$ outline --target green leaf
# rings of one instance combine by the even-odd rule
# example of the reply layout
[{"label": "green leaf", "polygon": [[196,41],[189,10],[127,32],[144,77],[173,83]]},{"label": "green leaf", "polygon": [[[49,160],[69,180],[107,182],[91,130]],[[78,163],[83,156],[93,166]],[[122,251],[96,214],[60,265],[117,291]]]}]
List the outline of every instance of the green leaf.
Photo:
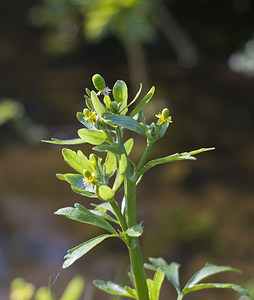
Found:
[{"label": "green leaf", "polygon": [[189,288],[195,285],[202,280],[208,277],[209,276],[219,273],[229,271],[233,271],[239,273],[241,273],[241,271],[237,269],[233,268],[229,266],[219,266],[207,263],[205,266],[192,276],[190,280],[188,282],[185,287]]},{"label": "green leaf", "polygon": [[182,294],[185,295],[190,292],[196,291],[209,288],[224,288],[231,289],[247,297],[251,297],[250,296],[247,290],[238,285],[229,283],[205,283],[203,284],[198,284],[188,288],[189,287],[185,287],[183,290]]},{"label": "green leaf", "polygon": [[151,269],[155,270],[159,268],[163,271],[166,277],[171,283],[174,287],[176,289],[177,293],[180,293],[179,271],[179,264],[175,262],[173,262],[168,265],[166,261],[162,258],[154,258],[150,257],[149,260],[152,264],[153,265],[145,264],[145,267]]},{"label": "green leaf", "polygon": [[[80,173],[82,174],[83,172],[87,167],[89,165],[81,155],[82,154],[78,155],[75,151],[65,148],[62,149],[62,154],[64,158],[64,161],[75,170]],[[83,159],[80,158],[82,157]]]},{"label": "green leaf", "polygon": [[65,176],[65,174],[56,174],[56,177],[60,180],[66,181]]},{"label": "green leaf", "polygon": [[118,148],[114,147],[110,145],[98,145],[94,147],[93,146],[93,150],[100,152],[111,152],[115,154],[121,155],[122,153],[122,151]]},{"label": "green leaf", "polygon": [[145,129],[135,120],[131,117],[122,115],[107,115],[105,118],[115,124],[128,129],[132,131],[136,132],[144,136],[145,136]]},{"label": "green leaf", "polygon": [[[152,160],[145,164],[145,165],[140,172],[142,174],[151,168],[157,165],[165,163],[178,161],[187,160],[196,160],[196,158],[191,155],[194,155],[203,152],[212,150],[215,148],[203,148],[201,149],[189,152],[185,152],[180,154],[178,153],[162,158],[157,158],[159,159]],[[140,177],[140,174],[139,175]]]},{"label": "green leaf", "polygon": [[114,100],[118,103],[122,103],[120,108],[121,112],[121,114],[125,115],[126,114],[128,110],[127,108],[128,90],[127,86],[125,82],[121,80],[117,80],[113,88],[113,94]]},{"label": "green leaf", "polygon": [[105,201],[109,201],[114,198],[114,196],[115,192],[109,187],[105,185],[101,185],[99,188],[99,195],[101,199]]},{"label": "green leaf", "polygon": [[122,154],[119,161],[119,171],[122,176],[126,171],[127,167],[127,159],[125,154]]},{"label": "green leaf", "polygon": [[68,250],[68,254],[63,258],[65,258],[65,262],[63,264],[63,268],[66,268],[73,264],[73,263],[84,255],[100,243],[104,240],[111,237],[118,237],[118,234],[104,234],[91,239],[79,245],[72,249]]},{"label": "green leaf", "polygon": [[149,299],[152,300],[159,300],[160,291],[161,287],[162,284],[164,279],[164,274],[163,272],[160,268],[156,270],[153,280],[151,279],[147,279],[148,288],[149,292]]},{"label": "green leaf", "polygon": [[142,223],[138,224],[137,224],[130,227],[125,231],[126,234],[131,237],[138,237],[142,235],[143,233],[143,228]]},{"label": "green leaf", "polygon": [[125,150],[127,154],[128,155],[129,155],[133,147],[134,141],[134,140],[135,139],[131,138],[124,143]]},{"label": "green leaf", "polygon": [[101,217],[105,219],[106,220],[110,221],[114,223],[119,224],[119,222],[108,214],[100,210],[96,209],[90,209],[89,211],[96,215]]},{"label": "green leaf", "polygon": [[109,178],[114,174],[117,168],[117,161],[114,153],[110,152],[108,152],[107,155],[106,160],[104,164],[104,165],[106,168],[106,174],[108,177]]},{"label": "green leaf", "polygon": [[65,174],[65,178],[67,182],[71,185],[74,192],[81,194],[88,197],[96,197],[94,189],[89,183],[85,183],[83,180],[83,176],[78,174]]},{"label": "green leaf", "polygon": [[75,207],[75,208],[71,207],[67,207],[59,209],[54,213],[57,215],[63,215],[72,220],[74,220],[79,222],[88,224],[105,229],[106,230],[113,234],[117,233],[113,227],[107,221],[91,212],[83,206],[77,203],[76,202]]},{"label": "green leaf", "polygon": [[83,129],[79,129],[78,131],[78,135],[84,140],[88,143],[89,143],[93,145],[97,145],[101,144],[107,140],[107,135],[105,132],[96,130]]},{"label": "green leaf", "polygon": [[106,108],[104,106],[100,101],[98,98],[96,93],[94,92],[96,91],[91,91],[91,100],[94,108],[97,114],[102,114],[106,112]]},{"label": "green leaf", "polygon": [[68,145],[74,145],[86,143],[86,141],[81,138],[77,138],[64,140],[53,138],[50,140],[42,140],[42,142],[51,143],[51,144]]},{"label": "green leaf", "polygon": [[149,91],[145,96],[133,110],[130,115],[130,117],[134,117],[137,114],[145,107],[152,97],[155,91],[155,87],[152,87]]},{"label": "green leaf", "polygon": [[101,280],[95,280],[94,283],[95,286],[100,289],[109,294],[121,296],[133,298],[136,298],[136,295],[131,288],[132,292],[130,292],[130,288],[126,289],[126,288],[119,285],[110,281],[106,282]]},{"label": "green leaf", "polygon": [[68,284],[64,291],[64,292],[60,300],[79,300],[83,292],[85,285],[85,281],[83,277],[81,276],[75,276]]}]

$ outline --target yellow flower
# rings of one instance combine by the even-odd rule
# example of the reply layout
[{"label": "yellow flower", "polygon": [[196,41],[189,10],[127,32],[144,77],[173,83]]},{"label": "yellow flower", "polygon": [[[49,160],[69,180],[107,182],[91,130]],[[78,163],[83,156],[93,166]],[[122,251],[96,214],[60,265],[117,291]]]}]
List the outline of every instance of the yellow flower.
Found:
[{"label": "yellow flower", "polygon": [[85,185],[87,183],[91,185],[95,185],[98,181],[97,176],[95,172],[90,173],[88,170],[84,170],[83,174],[84,176],[83,181]]},{"label": "yellow flower", "polygon": [[94,123],[96,120],[96,112],[92,111],[90,111],[90,110],[86,108],[86,109],[83,110],[84,116],[84,120],[90,122],[91,124],[95,124]]},{"label": "yellow flower", "polygon": [[172,118],[173,117],[169,116],[169,110],[166,108],[164,108],[161,113],[155,115],[158,119],[157,124],[160,126],[165,126],[168,122],[171,123],[172,123]]}]

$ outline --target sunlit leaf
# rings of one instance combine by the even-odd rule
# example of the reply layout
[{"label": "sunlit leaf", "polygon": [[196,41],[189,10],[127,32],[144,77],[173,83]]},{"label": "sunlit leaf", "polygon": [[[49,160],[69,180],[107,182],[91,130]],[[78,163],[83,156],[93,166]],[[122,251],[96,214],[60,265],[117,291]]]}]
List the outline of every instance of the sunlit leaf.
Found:
[{"label": "sunlit leaf", "polygon": [[104,114],[102,113],[106,112],[106,108],[104,106],[100,101],[98,98],[96,93],[94,92],[96,91],[91,91],[91,100],[94,108],[98,115],[99,114]]},{"label": "sunlit leaf", "polygon": [[98,145],[94,147],[93,146],[93,150],[101,152],[111,152],[115,154],[121,155],[122,153],[122,151],[118,148],[114,147],[110,145]]},{"label": "sunlit leaf", "polygon": [[130,130],[138,133],[144,136],[145,136],[145,130],[137,121],[132,118],[128,116],[120,115],[107,115],[105,118],[110,121],[119,126],[126,128]]},{"label": "sunlit leaf", "polygon": [[124,145],[127,155],[129,155],[133,147],[134,141],[134,140],[135,139],[131,138],[125,142]]},{"label": "sunlit leaf", "polygon": [[133,298],[136,298],[136,294],[132,289],[128,288],[128,289],[110,281],[106,282],[101,280],[95,280],[94,283],[95,286],[100,289],[109,294],[121,296]]},{"label": "sunlit leaf", "polygon": [[50,140],[42,140],[42,142],[51,143],[51,144],[68,145],[76,145],[86,143],[86,141],[81,138],[77,138],[64,140],[53,138]]},{"label": "sunlit leaf", "polygon": [[104,165],[106,168],[106,174],[108,177],[109,178],[114,174],[117,168],[117,160],[114,153],[110,152],[108,152],[107,155],[106,160],[104,164]]},{"label": "sunlit leaf", "polygon": [[96,130],[83,129],[79,129],[78,131],[78,135],[85,141],[93,145],[97,145],[101,144],[106,141],[107,137],[107,135],[105,132]]},{"label": "sunlit leaf", "polygon": [[72,249],[68,250],[68,254],[63,258],[65,258],[65,262],[63,264],[63,268],[66,268],[73,264],[73,263],[84,255],[100,243],[106,239],[112,237],[118,237],[118,234],[104,234],[91,239],[79,245]]},{"label": "sunlit leaf", "polygon": [[88,224],[96,226],[104,229],[114,234],[117,233],[111,224],[110,224],[105,220],[102,217],[98,216],[91,212],[83,206],[77,203],[76,202],[75,207],[68,207],[62,208],[56,211],[55,214],[58,215],[63,215],[72,220],[78,221],[79,222]]},{"label": "sunlit leaf", "polygon": [[80,112],[78,112],[76,116],[77,116],[78,121],[86,127],[91,130],[96,130],[96,127],[90,123],[91,122],[85,120],[84,117],[84,113]]},{"label": "sunlit leaf", "polygon": [[142,223],[138,224],[137,224],[130,227],[125,231],[126,234],[131,237],[137,237],[141,236],[143,232],[143,228]]},{"label": "sunlit leaf", "polygon": [[148,288],[149,292],[149,299],[152,300],[159,300],[159,298],[161,287],[162,284],[164,279],[164,275],[163,271],[159,268],[160,269],[157,269],[154,275],[153,280],[151,279],[147,279]]},{"label": "sunlit leaf", "polygon": [[133,117],[139,113],[147,104],[151,99],[155,91],[155,87],[152,87],[149,91],[144,97],[133,110],[130,115],[130,117]]},{"label": "sunlit leaf", "polygon": [[101,185],[99,188],[99,195],[102,200],[106,201],[110,201],[114,196],[115,192],[109,187],[105,185]]}]

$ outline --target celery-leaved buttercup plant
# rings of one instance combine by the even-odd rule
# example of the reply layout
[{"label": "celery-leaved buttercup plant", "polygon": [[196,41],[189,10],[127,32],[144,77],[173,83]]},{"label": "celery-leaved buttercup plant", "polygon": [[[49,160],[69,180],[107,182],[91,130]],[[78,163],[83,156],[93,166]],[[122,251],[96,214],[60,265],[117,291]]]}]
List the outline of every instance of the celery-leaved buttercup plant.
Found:
[{"label": "celery-leaved buttercup plant", "polygon": [[[155,115],[157,121],[147,124],[143,110],[153,96],[155,90],[153,86],[142,99],[138,102],[142,87],[141,83],[139,89],[133,100],[128,102],[128,91],[126,83],[121,80],[117,80],[112,89],[107,87],[105,81],[101,75],[95,74],[92,79],[96,91],[87,89],[85,97],[86,108],[81,112],[77,112],[77,119],[85,127],[78,130],[78,138],[63,140],[52,138],[48,143],[64,145],[91,144],[95,152],[87,156],[80,150],[76,152],[68,148],[62,149],[62,154],[67,164],[78,173],[57,174],[58,178],[69,183],[73,191],[87,198],[99,199],[96,203],[92,202],[90,208],[77,203],[72,207],[67,207],[57,210],[55,214],[65,216],[70,219],[102,228],[107,232],[91,239],[69,250],[62,267],[67,268],[89,251],[106,239],[113,238],[120,238],[127,247],[130,261],[130,277],[133,287],[119,285],[110,281],[106,282],[99,280],[94,281],[95,286],[110,294],[142,300],[158,300],[162,283],[165,277],[174,287],[177,294],[177,300],[181,300],[187,293],[208,288],[230,288],[248,297],[248,292],[238,285],[229,283],[200,283],[204,278],[217,273],[228,271],[240,272],[239,270],[226,266],[218,266],[208,263],[192,277],[182,289],[179,280],[179,264],[175,262],[168,263],[162,258],[149,258],[149,263],[143,263],[139,239],[143,232],[142,222],[137,220],[136,197],[136,188],[145,172],[155,166],[161,164],[186,160],[195,160],[195,155],[215,148],[204,148],[190,152],[178,153],[161,158],[148,160],[149,153],[154,143],[159,139],[163,137],[171,121],[171,117],[167,108]],[[138,162],[134,162],[130,156],[134,143],[134,138],[125,139],[125,130],[132,131],[146,139],[146,146],[143,154]],[[114,196],[122,185],[124,190],[122,200],[117,202]],[[153,278],[146,278],[145,268],[156,271]],[[134,109],[130,110],[130,106],[138,101]],[[105,156],[105,161],[101,156]]]}]

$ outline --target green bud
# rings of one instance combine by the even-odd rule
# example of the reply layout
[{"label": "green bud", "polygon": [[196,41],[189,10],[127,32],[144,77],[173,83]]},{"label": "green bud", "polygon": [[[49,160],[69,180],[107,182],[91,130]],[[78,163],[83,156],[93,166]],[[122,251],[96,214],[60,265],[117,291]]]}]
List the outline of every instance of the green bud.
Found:
[{"label": "green bud", "polygon": [[114,99],[117,103],[122,102],[125,106],[127,105],[128,91],[127,86],[125,82],[121,80],[118,80],[115,84],[113,88],[113,93]]},{"label": "green bud", "polygon": [[104,96],[104,100],[103,98],[104,103],[108,109],[112,106],[110,106],[111,104],[111,100],[109,96],[108,95]]},{"label": "green bud", "polygon": [[114,101],[110,103],[110,107],[113,112],[118,112],[118,105],[116,101]]},{"label": "green bud", "polygon": [[106,84],[105,81],[101,75],[97,74],[96,74],[92,77],[92,81],[95,88],[99,91],[101,91],[106,88]]},{"label": "green bud", "polygon": [[165,117],[165,119],[169,117],[169,110],[166,108],[165,107],[162,111],[162,115],[164,119]]},{"label": "green bud", "polygon": [[90,113],[89,109],[85,108],[83,111],[85,117],[89,117]]},{"label": "green bud", "polygon": [[83,172],[84,177],[86,178],[90,178],[91,176],[91,175],[90,171],[85,169]]}]

